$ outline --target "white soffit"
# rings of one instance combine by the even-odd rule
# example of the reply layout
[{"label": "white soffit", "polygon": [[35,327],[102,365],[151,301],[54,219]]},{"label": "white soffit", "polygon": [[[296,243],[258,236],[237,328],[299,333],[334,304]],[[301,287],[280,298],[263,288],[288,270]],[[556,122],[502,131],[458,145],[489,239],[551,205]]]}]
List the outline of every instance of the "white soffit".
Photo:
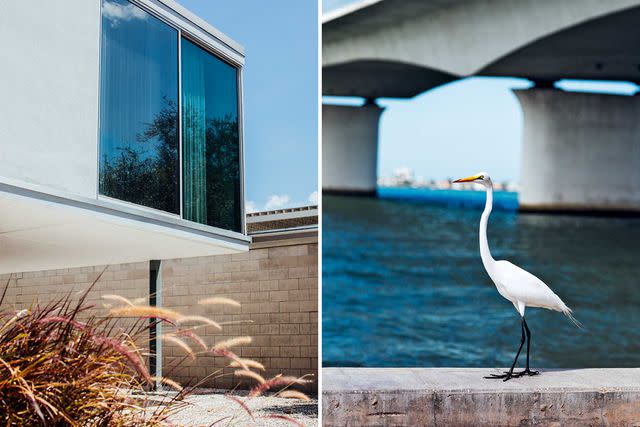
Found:
[{"label": "white soffit", "polygon": [[120,207],[118,203],[86,199],[66,199],[61,197],[0,183],[0,275],[5,273],[146,261],[152,259],[168,259],[236,253],[248,250],[250,238],[241,234],[218,230],[159,214],[149,214],[145,211],[127,206]]}]

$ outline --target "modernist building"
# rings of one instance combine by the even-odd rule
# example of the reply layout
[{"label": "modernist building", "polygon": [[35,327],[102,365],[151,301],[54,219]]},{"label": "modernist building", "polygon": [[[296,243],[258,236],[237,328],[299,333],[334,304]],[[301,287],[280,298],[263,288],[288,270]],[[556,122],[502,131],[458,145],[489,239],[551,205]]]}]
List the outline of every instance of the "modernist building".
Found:
[{"label": "modernist building", "polygon": [[233,253],[248,251],[250,239],[245,231],[242,111],[242,70],[244,58],[242,46],[171,0],[68,0],[64,2],[3,2],[0,6],[0,33],[2,49],[0,72],[0,88],[4,101],[0,108],[0,273]]},{"label": "modernist building", "polygon": [[[87,296],[87,303],[95,306],[98,311],[107,302],[101,297],[106,294],[117,294],[133,300],[155,297],[147,302],[185,313],[207,316],[227,325],[221,330],[210,327],[199,330],[199,335],[209,344],[237,336],[252,336],[253,342],[236,350],[240,356],[257,360],[267,366],[266,377],[281,374],[297,376],[310,375],[311,383],[306,386],[307,391],[317,392],[318,339],[318,211],[316,206],[251,214],[247,215],[247,227],[253,240],[250,250],[242,253],[172,259],[164,259],[161,263],[149,261],[48,270],[19,272],[0,276],[1,286],[11,280],[3,303],[19,309],[27,308],[37,301],[44,304],[67,294],[80,294],[100,275],[99,279]],[[238,381],[225,358],[202,355],[193,360],[184,360],[184,350],[174,344],[152,339],[158,356],[149,360],[151,370],[157,373],[162,369],[162,373],[183,384],[195,384],[208,377],[203,385],[218,388],[232,388],[238,386]],[[211,307],[200,305],[199,301],[210,296],[229,297],[241,303],[241,307]],[[222,369],[222,375],[211,375]]]},{"label": "modernist building", "polygon": [[[81,292],[100,276],[86,300],[100,311],[105,302],[103,294],[115,294],[188,313],[206,315],[228,324],[222,332],[211,328],[200,331],[208,343],[243,334],[253,336],[252,344],[237,350],[241,356],[260,360],[268,369],[265,375],[285,374],[299,376],[317,373],[317,255],[317,206],[251,215],[245,221],[242,122],[242,47],[171,0],[68,0],[31,2],[0,2],[0,90],[4,101],[0,107],[0,282],[11,281],[3,303],[19,309]],[[171,370],[174,361],[184,359],[182,350],[160,340],[150,340],[156,356],[149,359],[150,369],[186,384],[195,383],[220,368],[226,369],[223,376],[210,378],[204,385],[224,388],[238,385],[225,360],[208,355]],[[242,307],[226,307],[217,311],[198,304],[199,300],[213,295],[234,298]]]}]

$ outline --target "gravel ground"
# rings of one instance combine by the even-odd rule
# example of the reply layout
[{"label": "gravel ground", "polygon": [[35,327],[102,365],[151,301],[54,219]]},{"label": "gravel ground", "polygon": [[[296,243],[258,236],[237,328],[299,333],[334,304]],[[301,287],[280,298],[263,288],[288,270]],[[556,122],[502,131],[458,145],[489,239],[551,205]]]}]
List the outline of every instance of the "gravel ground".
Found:
[{"label": "gravel ground", "polygon": [[[253,397],[247,397],[246,392],[240,391],[235,392],[231,395],[243,402],[251,412],[254,419],[244,410],[240,404],[225,396],[226,391],[220,390],[203,389],[191,395],[184,400],[187,405],[186,407],[170,417],[170,421],[180,426],[211,426],[215,421],[221,420],[216,426],[245,426],[292,427],[297,423],[277,417],[282,416],[293,419],[302,426],[309,427],[318,425],[318,401],[314,397],[309,401],[305,401],[267,396]],[[166,392],[161,395],[169,398],[176,393]],[[272,418],[264,418],[269,415],[276,416]]]}]

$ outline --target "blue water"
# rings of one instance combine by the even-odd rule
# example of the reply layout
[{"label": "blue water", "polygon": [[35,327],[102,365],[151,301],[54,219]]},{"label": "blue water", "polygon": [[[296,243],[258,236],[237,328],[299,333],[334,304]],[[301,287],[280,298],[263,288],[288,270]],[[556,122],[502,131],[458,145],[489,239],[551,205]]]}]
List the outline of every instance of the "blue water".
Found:
[{"label": "blue water", "polygon": [[[484,201],[484,192],[411,189],[380,189],[380,198],[323,197],[323,366],[464,366],[473,367],[506,366],[512,361],[520,338],[519,318],[512,304],[501,297],[484,271],[478,251],[478,224]],[[553,368],[608,367],[640,366],[640,219],[624,219],[547,215],[518,214],[516,194],[496,192],[495,207],[489,222],[489,242],[495,259],[507,259],[541,277],[572,309],[586,329],[580,331],[559,313],[540,309],[528,309],[526,315],[532,334],[532,366]]]},{"label": "blue water", "polygon": [[[485,204],[486,198],[484,191],[437,190],[414,188],[401,188],[383,187],[378,189],[378,194],[381,199],[394,200],[412,202],[422,202],[426,204],[430,204],[446,206],[450,208],[470,208],[474,207],[483,209]],[[493,208],[496,210],[517,211],[518,207],[518,202],[517,193],[513,192],[494,192]]]}]

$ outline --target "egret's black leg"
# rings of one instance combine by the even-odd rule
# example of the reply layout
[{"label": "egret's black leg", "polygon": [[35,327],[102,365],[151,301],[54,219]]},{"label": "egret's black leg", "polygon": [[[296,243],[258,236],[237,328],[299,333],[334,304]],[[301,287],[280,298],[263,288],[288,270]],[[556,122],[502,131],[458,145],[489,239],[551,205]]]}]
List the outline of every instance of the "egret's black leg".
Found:
[{"label": "egret's black leg", "polygon": [[520,353],[524,344],[525,340],[525,329],[524,316],[521,319],[521,339],[519,347],[512,365],[509,371],[504,374],[490,374],[490,376],[484,378],[491,379],[503,379],[503,381],[507,381],[514,376],[518,377],[513,372],[516,364]]},{"label": "egret's black leg", "polygon": [[530,370],[529,361],[530,345],[531,337],[531,333],[526,322],[526,318],[525,320],[523,316],[523,324],[526,332],[527,338],[527,346],[526,365],[525,370],[517,373],[518,376],[527,375],[531,376],[536,375],[540,374],[539,373],[538,371],[532,371]]}]

